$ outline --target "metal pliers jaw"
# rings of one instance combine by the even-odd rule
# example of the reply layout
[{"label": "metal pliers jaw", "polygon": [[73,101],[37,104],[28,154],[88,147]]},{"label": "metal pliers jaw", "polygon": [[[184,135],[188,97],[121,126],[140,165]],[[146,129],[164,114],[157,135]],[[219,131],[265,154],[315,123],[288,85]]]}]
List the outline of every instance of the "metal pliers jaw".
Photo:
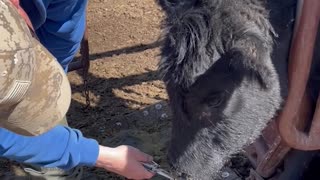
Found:
[{"label": "metal pliers jaw", "polygon": [[160,165],[153,161],[150,163],[142,163],[143,166],[149,171],[153,173],[157,174],[170,180],[174,180],[176,179],[172,177],[169,172],[165,171],[164,169],[160,168]]}]

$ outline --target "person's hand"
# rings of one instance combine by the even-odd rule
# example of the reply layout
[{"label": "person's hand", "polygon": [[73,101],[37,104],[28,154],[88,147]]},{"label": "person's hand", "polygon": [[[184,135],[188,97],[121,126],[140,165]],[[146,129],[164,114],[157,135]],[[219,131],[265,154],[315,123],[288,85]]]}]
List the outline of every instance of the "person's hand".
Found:
[{"label": "person's hand", "polygon": [[137,149],[130,146],[119,146],[115,148],[112,148],[101,146],[99,148],[99,154],[98,159],[96,163],[96,167],[99,167],[118,174],[123,176],[129,179],[134,179],[138,180],[143,179],[148,179],[152,178],[154,174],[150,173],[149,171],[144,168],[141,162],[148,162],[152,161],[152,157],[142,152]]}]

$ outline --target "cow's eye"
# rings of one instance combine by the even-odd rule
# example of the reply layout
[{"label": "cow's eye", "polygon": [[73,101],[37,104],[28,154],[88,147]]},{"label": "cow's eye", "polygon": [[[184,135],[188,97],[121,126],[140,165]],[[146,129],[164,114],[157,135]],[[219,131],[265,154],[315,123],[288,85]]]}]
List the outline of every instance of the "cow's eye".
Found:
[{"label": "cow's eye", "polygon": [[224,97],[223,94],[219,93],[215,93],[217,94],[213,94],[209,96],[205,99],[205,103],[208,104],[206,105],[212,108],[216,108],[220,106],[222,103],[224,98],[222,97]]}]

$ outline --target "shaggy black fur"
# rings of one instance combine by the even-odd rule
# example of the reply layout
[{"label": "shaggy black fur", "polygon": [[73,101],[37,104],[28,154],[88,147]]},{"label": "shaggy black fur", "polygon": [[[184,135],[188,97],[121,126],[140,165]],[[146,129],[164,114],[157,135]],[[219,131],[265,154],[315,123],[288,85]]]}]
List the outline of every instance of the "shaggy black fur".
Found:
[{"label": "shaggy black fur", "polygon": [[281,107],[287,91],[287,61],[295,14],[296,0],[158,0],[166,15],[164,33],[165,42],[162,48],[162,59],[159,67],[166,85],[174,115],[172,137],[169,152],[169,159],[175,169],[179,172],[187,174],[193,179],[210,180],[217,178],[219,171],[233,154],[241,151],[244,147],[255,140],[266,125],[276,114]]}]

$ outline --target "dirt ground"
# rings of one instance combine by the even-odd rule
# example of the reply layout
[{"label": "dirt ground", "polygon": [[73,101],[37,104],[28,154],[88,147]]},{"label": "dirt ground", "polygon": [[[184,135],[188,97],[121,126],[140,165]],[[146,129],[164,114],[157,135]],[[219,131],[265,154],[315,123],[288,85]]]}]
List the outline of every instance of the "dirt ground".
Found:
[{"label": "dirt ground", "polygon": [[[72,85],[73,94],[72,99],[72,103],[68,114],[68,118],[72,127],[80,129],[87,137],[91,137],[96,139],[101,143],[110,146],[116,146],[122,144],[126,144],[134,146],[144,151],[153,155],[156,161],[166,167],[165,156],[165,145],[169,137],[170,125],[165,103],[167,98],[162,81],[158,78],[157,68],[159,49],[160,25],[163,15],[154,0],[95,0],[89,2],[88,15],[88,24],[90,51],[91,67],[89,71],[89,86],[91,103],[91,107],[87,110],[82,109],[85,104],[85,99],[82,93],[84,88],[80,72],[71,72],[68,76]],[[85,174],[94,179],[121,179],[114,174],[108,173],[101,169],[92,168],[86,170]],[[152,108],[146,108],[157,103],[161,103]]]},{"label": "dirt ground", "polygon": [[[164,168],[168,167],[165,156],[166,152],[166,145],[170,136],[170,113],[166,106],[167,97],[164,86],[157,73],[157,68],[159,49],[160,26],[163,15],[154,0],[90,0],[88,10],[88,24],[91,66],[89,71],[88,86],[90,93],[90,97],[91,105],[89,109],[84,110],[85,102],[85,98],[82,93],[84,89],[82,76],[80,71],[74,71],[67,74],[72,86],[72,101],[68,116],[69,125],[74,128],[80,129],[86,137],[95,138],[101,143],[110,146],[116,146],[122,144],[126,144],[134,146],[154,156],[156,162],[160,163]],[[113,174],[100,169],[92,168],[85,168],[84,179],[122,179]],[[0,175],[11,171],[18,171],[10,162],[2,162],[0,169]],[[244,162],[240,159],[240,163]],[[157,177],[153,179],[161,179]]]},{"label": "dirt ground", "polygon": [[[72,86],[72,102],[68,114],[69,125],[74,128],[80,129],[86,137],[95,138],[101,143],[110,146],[116,146],[122,144],[128,144],[139,148],[153,155],[156,161],[166,167],[165,158],[165,145],[170,135],[170,124],[165,102],[167,98],[163,84],[157,74],[157,67],[159,50],[160,24],[163,15],[154,0],[90,0],[88,10],[88,26],[91,66],[89,71],[88,86],[90,93],[90,97],[91,105],[89,109],[84,110],[85,102],[85,98],[82,93],[84,89],[81,71],[75,71],[68,73],[69,80]],[[107,172],[101,169],[91,168],[86,168],[84,179],[122,179],[115,175]],[[0,175],[10,172],[19,173],[14,163],[5,161],[0,161]],[[147,109],[144,109],[150,105],[155,105]]]}]

